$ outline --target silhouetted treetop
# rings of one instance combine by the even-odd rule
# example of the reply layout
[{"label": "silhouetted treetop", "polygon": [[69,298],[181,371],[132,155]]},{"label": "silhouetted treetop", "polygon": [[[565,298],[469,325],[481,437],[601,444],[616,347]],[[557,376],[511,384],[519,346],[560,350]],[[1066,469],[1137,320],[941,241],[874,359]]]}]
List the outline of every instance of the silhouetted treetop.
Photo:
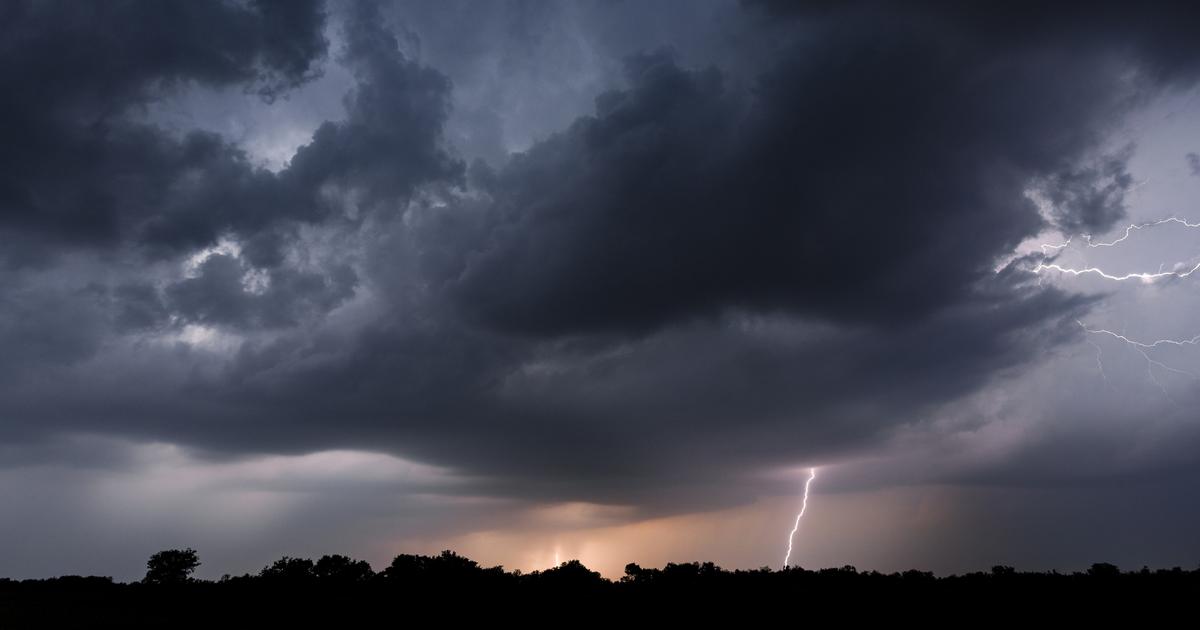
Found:
[{"label": "silhouetted treetop", "polygon": [[356,560],[346,556],[334,554],[322,556],[316,563],[313,570],[314,574],[319,580],[340,583],[354,583],[368,581],[376,575],[368,562],[361,560]]},{"label": "silhouetted treetop", "polygon": [[171,584],[186,583],[194,571],[200,564],[197,553],[194,549],[188,548],[183,550],[177,549],[164,550],[155,553],[147,560],[147,572],[142,581],[149,584]]},{"label": "silhouetted treetop", "polygon": [[1088,569],[1087,574],[1094,577],[1111,578],[1120,576],[1121,573],[1119,568],[1115,565],[1107,563],[1095,563]]},{"label": "silhouetted treetop", "polygon": [[311,559],[299,558],[284,556],[262,570],[259,575],[265,579],[288,581],[294,582],[311,580],[316,577],[314,564]]},{"label": "silhouetted treetop", "polygon": [[476,581],[484,579],[494,579],[511,575],[504,572],[502,567],[482,568],[474,561],[445,549],[437,556],[429,556],[402,554],[395,557],[392,562],[380,575],[386,580],[407,582],[442,583],[449,581]]},{"label": "silhouetted treetop", "polygon": [[525,576],[525,580],[553,587],[557,589],[587,589],[609,584],[598,572],[591,571],[578,560],[572,560],[563,562],[559,565],[543,571],[535,571]]}]

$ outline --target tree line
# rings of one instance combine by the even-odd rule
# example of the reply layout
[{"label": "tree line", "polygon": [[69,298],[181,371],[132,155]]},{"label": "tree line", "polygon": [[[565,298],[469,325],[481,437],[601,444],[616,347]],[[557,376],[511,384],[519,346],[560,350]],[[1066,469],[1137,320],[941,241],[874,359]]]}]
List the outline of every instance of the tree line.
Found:
[{"label": "tree line", "polygon": [[860,571],[852,566],[811,570],[799,567],[727,570],[710,562],[669,563],[659,569],[627,564],[623,576],[611,581],[574,559],[548,569],[528,572],[485,566],[449,550],[433,556],[400,554],[379,572],[365,561],[334,554],[314,559],[284,556],[255,573],[204,581],[193,576],[202,562],[194,548],[161,550],[148,559],[143,579],[123,584],[106,577],[67,576],[40,580],[0,579],[0,627],[89,626],[116,624],[145,627],[325,623],[343,627],[351,621],[393,621],[400,610],[416,615],[437,611],[457,619],[587,610],[593,621],[634,613],[668,614],[711,621],[710,615],[753,616],[780,613],[812,617],[836,610],[855,618],[935,611],[944,616],[983,610],[1000,617],[1029,609],[1100,613],[1107,610],[1163,611],[1200,601],[1200,568],[1123,571],[1113,564],[1099,563],[1079,572],[1022,572],[1006,565],[985,571],[946,576],[915,570],[887,573]]}]

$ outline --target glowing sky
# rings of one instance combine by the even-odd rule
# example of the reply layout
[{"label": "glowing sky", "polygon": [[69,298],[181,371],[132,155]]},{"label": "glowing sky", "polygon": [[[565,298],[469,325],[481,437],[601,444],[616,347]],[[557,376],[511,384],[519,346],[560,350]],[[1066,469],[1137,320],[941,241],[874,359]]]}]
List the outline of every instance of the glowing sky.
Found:
[{"label": "glowing sky", "polygon": [[257,570],[283,555],[351,554],[383,567],[393,555],[453,549],[484,564],[532,570],[574,557],[614,578],[628,562],[713,561],[726,567],[779,567],[811,467],[818,467],[791,564],[958,572],[1005,564],[1027,569],[1193,565],[1200,560],[1200,347],[1182,342],[1200,336],[1200,227],[1199,12],[1166,4],[1094,3],[1085,8],[1013,8],[1002,3],[852,2],[831,6],[765,0],[234,2],[8,2],[0,13],[0,417],[0,578],[80,573],[138,579],[151,552],[170,547],[198,548],[203,578]]}]

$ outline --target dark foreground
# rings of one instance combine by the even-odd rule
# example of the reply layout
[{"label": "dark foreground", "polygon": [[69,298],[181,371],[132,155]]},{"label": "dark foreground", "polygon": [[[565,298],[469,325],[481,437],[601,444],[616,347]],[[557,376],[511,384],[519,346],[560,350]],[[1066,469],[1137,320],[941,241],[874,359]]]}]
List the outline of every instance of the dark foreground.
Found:
[{"label": "dark foreground", "polygon": [[528,573],[483,567],[450,551],[436,557],[399,555],[388,568],[376,574],[365,562],[329,555],[317,561],[284,557],[258,574],[204,581],[189,578],[197,562],[155,556],[149,563],[146,580],[118,584],[110,578],[70,576],[41,580],[0,580],[0,628],[45,627],[331,627],[452,625],[470,621],[527,625],[662,624],[721,621],[734,624],[781,619],[789,626],[828,623],[914,621],[961,626],[1006,622],[1169,621],[1195,622],[1200,596],[1200,569],[1121,571],[1113,565],[1097,564],[1084,573],[1022,573],[1006,567],[958,576],[939,577],[920,571],[886,574],[853,569],[724,570],[710,563],[669,564],[661,569],[645,569],[631,563],[620,580],[608,581],[575,560],[548,570]]}]

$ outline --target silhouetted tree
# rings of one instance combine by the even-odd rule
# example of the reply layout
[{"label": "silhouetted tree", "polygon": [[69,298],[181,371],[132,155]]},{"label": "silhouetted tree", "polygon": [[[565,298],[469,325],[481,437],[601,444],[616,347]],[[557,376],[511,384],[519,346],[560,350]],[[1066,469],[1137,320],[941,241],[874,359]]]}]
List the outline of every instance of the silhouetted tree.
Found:
[{"label": "silhouetted tree", "polygon": [[418,578],[424,574],[429,557],[410,554],[399,554],[393,558],[391,564],[379,574],[388,580],[399,581],[405,581]]},{"label": "silhouetted tree", "polygon": [[1109,563],[1095,563],[1088,569],[1087,574],[1093,577],[1101,577],[1108,578],[1120,576],[1120,571],[1117,566]]},{"label": "silhouetted tree", "polygon": [[906,581],[913,582],[931,582],[935,580],[933,572],[911,569],[903,572],[901,575]]},{"label": "silhouetted tree", "polygon": [[591,571],[576,558],[562,563],[558,566],[539,572],[534,579],[537,583],[559,589],[570,589],[575,590],[598,586],[606,582],[598,572]]},{"label": "silhouetted tree", "polygon": [[437,556],[427,556],[404,554],[396,556],[388,567],[378,575],[382,578],[391,583],[424,588],[454,584],[475,587],[488,584],[493,586],[514,581],[515,575],[506,572],[499,566],[488,568],[480,567],[476,562],[446,549]]},{"label": "silhouetted tree", "polygon": [[322,556],[316,563],[313,569],[314,574],[319,580],[338,583],[349,583],[364,582],[371,579],[375,574],[368,562],[360,560],[355,560],[346,556],[334,554]]},{"label": "silhouetted tree", "polygon": [[311,559],[295,558],[284,556],[260,572],[260,577],[273,580],[296,582],[310,580],[315,577],[314,564]]},{"label": "silhouetted tree", "polygon": [[478,563],[450,550],[443,550],[438,556],[431,558],[427,564],[428,568],[435,574],[442,577],[465,577],[480,571]]},{"label": "silhouetted tree", "polygon": [[645,570],[639,565],[635,563],[628,563],[624,568],[624,574],[620,580],[623,583],[636,583],[645,581],[644,572]]},{"label": "silhouetted tree", "polygon": [[147,572],[142,582],[152,584],[184,583],[190,580],[190,576],[200,564],[197,553],[194,549],[188,548],[183,550],[173,549],[160,551],[152,555],[147,562]]}]

